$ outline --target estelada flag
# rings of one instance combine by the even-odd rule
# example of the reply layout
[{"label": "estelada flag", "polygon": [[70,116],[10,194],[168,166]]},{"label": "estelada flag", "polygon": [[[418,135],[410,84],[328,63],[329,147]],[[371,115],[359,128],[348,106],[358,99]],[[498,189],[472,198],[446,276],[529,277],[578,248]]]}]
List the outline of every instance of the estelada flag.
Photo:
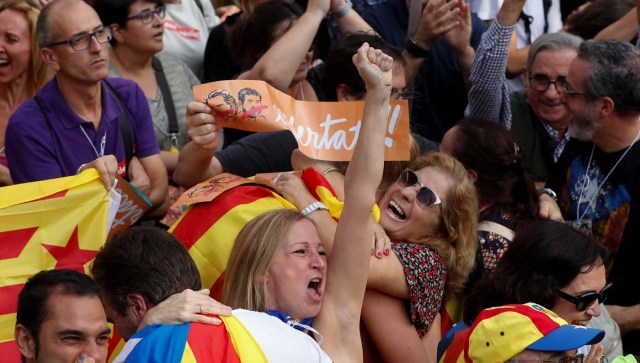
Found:
[{"label": "estelada flag", "polygon": [[20,357],[14,342],[14,328],[16,320],[17,297],[27,279],[39,271],[60,268],[71,269],[86,273],[89,264],[105,241],[110,221],[108,216],[109,194],[105,189],[95,169],[89,169],[79,175],[68,177],[15,185],[0,188],[0,357],[16,363]]}]

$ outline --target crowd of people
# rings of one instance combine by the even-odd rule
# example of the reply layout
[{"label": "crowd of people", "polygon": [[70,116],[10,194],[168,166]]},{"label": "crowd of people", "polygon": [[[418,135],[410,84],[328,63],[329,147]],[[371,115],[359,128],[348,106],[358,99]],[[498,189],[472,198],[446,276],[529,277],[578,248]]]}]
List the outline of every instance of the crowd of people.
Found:
[{"label": "crowd of people", "polygon": [[[640,236],[639,167],[634,166],[640,151],[640,51],[636,46],[640,0],[421,0],[246,0],[220,7],[208,0],[0,0],[0,186],[71,176],[94,167],[108,191],[118,175],[137,188],[153,204],[141,222],[107,240],[85,274],[65,269],[38,272],[25,283],[17,302],[15,342],[24,362],[107,362],[109,339],[115,329],[126,342],[113,362],[180,362],[188,356],[195,361],[228,362],[579,362],[632,361],[640,352],[640,292],[635,287],[635,257],[640,255],[635,239]],[[243,176],[310,169],[327,182],[344,205],[336,215],[296,173],[282,173],[269,187],[291,205],[249,217],[237,236],[221,236],[233,241],[218,302],[183,242],[163,225],[175,194],[224,172]],[[221,127],[210,102],[193,99],[192,88],[204,81],[261,80],[297,101],[364,102],[362,125],[349,163],[313,159],[301,153],[290,130],[254,133]],[[389,101],[405,98],[409,100],[410,160],[384,161]],[[246,87],[232,106],[256,122],[263,96]],[[209,97],[226,102],[224,92]]]}]

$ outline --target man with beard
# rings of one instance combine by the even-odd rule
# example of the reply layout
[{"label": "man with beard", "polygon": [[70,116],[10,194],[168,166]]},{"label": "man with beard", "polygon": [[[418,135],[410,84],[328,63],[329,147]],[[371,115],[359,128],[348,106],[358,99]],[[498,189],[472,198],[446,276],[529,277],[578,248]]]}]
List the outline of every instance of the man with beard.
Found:
[{"label": "man with beard", "polygon": [[587,41],[580,46],[577,57],[572,62],[564,86],[564,99],[573,116],[570,122],[569,131],[572,137],[558,162],[558,166],[547,185],[560,194],[559,204],[566,219],[575,226],[587,227],[588,233],[608,247],[613,257],[609,280],[614,283],[608,302],[607,308],[620,327],[623,337],[623,347],[626,353],[640,354],[640,292],[635,281],[637,260],[640,255],[640,245],[636,242],[640,235],[640,225],[638,218],[640,207],[640,148],[637,144],[640,134],[640,51],[629,44],[612,40],[599,41]]}]

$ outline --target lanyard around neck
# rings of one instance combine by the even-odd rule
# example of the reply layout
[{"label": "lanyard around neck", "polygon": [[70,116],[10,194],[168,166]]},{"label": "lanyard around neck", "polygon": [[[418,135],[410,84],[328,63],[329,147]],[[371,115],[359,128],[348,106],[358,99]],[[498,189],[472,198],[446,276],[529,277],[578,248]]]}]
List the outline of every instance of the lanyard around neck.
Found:
[{"label": "lanyard around neck", "polygon": [[92,141],[87,134],[82,125],[79,125],[80,129],[88,142],[91,146],[97,158],[103,157],[105,149],[107,132],[105,130],[105,132],[101,139],[100,146],[100,151],[99,153]]}]

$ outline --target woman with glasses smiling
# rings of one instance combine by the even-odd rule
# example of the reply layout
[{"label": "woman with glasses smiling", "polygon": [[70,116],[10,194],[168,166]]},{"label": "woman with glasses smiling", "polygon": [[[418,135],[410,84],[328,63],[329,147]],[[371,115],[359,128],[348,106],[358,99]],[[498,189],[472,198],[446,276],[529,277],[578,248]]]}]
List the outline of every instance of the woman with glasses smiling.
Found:
[{"label": "woman with glasses smiling", "polygon": [[142,89],[147,99],[153,120],[155,134],[161,148],[161,156],[169,175],[172,175],[178,160],[178,150],[189,140],[185,125],[187,104],[192,97],[192,86],[199,84],[199,80],[183,62],[174,57],[158,53],[163,49],[163,20],[166,10],[161,0],[95,0],[94,7],[104,24],[111,24],[113,35],[111,41],[109,75],[134,80]]}]

